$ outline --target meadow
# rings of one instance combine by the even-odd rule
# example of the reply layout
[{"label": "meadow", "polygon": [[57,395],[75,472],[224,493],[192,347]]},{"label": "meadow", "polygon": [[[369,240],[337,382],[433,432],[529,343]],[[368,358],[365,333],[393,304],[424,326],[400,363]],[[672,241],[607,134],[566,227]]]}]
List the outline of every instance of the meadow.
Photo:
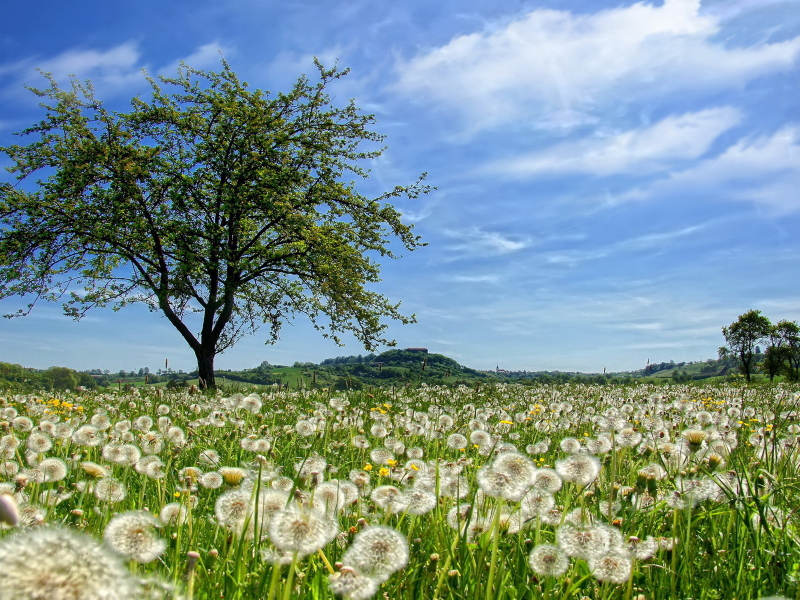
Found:
[{"label": "meadow", "polygon": [[800,439],[800,392],[787,384],[745,386],[740,384],[595,386],[594,385],[418,387],[351,392],[273,388],[229,390],[206,394],[149,390],[0,395],[0,599],[178,598],[185,599],[510,599],[719,599],[800,598],[800,552],[798,522]]}]

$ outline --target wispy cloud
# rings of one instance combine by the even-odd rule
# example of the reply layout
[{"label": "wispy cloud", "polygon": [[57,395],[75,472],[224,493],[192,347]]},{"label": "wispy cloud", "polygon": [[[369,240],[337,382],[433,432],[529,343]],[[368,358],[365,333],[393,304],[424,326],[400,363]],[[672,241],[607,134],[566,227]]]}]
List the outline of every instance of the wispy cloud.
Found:
[{"label": "wispy cloud", "polygon": [[698,96],[741,87],[762,75],[793,69],[800,47],[800,36],[777,43],[760,42],[746,47],[729,47],[718,37],[721,17],[700,12],[700,0],[667,0],[661,5],[639,3],[589,14],[575,14],[565,11],[537,9],[499,28],[458,36],[445,45],[401,63],[397,88],[408,96],[435,103],[464,118],[464,127],[471,132],[509,123],[548,128],[569,128],[595,122],[603,111],[618,110],[635,101]]},{"label": "wispy cloud", "polygon": [[669,177],[632,190],[618,197],[617,201],[691,196],[706,199],[744,201],[756,203],[769,213],[779,215],[800,211],[800,161],[800,126],[787,126],[771,135],[763,136],[751,136],[734,143],[718,156],[704,160]]},{"label": "wispy cloud", "polygon": [[593,136],[574,141],[557,144],[545,150],[532,153],[494,164],[488,170],[520,176],[547,175],[561,176],[565,173],[588,173],[600,176],[622,173],[650,174],[671,169],[677,163],[698,158],[708,151],[714,140],[721,134],[740,122],[742,113],[734,107],[719,107],[665,118],[655,124],[604,137]]},{"label": "wispy cloud", "polygon": [[533,243],[531,237],[512,234],[505,234],[495,231],[485,231],[476,227],[460,230],[445,230],[444,234],[449,238],[456,240],[456,243],[450,244],[448,249],[461,255],[478,256],[496,256],[512,254],[530,247]]}]

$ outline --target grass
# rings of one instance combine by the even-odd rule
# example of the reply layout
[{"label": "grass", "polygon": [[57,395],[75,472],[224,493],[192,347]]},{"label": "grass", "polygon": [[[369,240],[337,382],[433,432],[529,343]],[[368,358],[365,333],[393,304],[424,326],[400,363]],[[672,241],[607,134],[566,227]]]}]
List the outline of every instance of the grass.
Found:
[{"label": "grass", "polygon": [[[401,533],[410,548],[406,566],[386,577],[375,593],[375,598],[498,599],[754,599],[776,595],[800,600],[800,550],[798,525],[800,402],[796,389],[784,384],[747,387],[724,384],[701,387],[641,384],[633,386],[532,386],[428,387],[352,392],[266,389],[253,396],[171,394],[155,389],[75,395],[8,395],[1,399],[0,492],[17,504],[21,523],[0,531],[0,544],[24,543],[24,534],[39,527],[61,526],[89,533],[99,541],[114,515],[135,509],[164,517],[156,535],[167,543],[159,558],[143,564],[131,560],[127,566],[163,597],[204,599],[287,598],[333,598],[328,582],[344,580],[359,532],[372,525],[386,525]],[[252,508],[267,490],[285,490],[287,502],[327,511],[326,522],[338,532],[308,555],[296,554],[269,524],[275,513]],[[572,552],[565,572],[550,576],[529,566],[530,551],[544,544],[557,544],[566,550],[569,527],[598,540],[586,553]],[[553,493],[554,511],[531,512],[524,503],[554,467],[561,487]],[[563,461],[576,453],[594,451],[600,470],[589,482],[573,480]],[[352,502],[318,493],[322,481],[360,483]],[[69,468],[63,480],[43,481],[38,468],[45,457],[61,458]],[[125,499],[111,503],[94,492],[103,477],[116,478],[126,489]],[[113,449],[125,443],[150,452],[133,462],[118,459]],[[29,436],[45,431],[53,447],[37,454],[28,448]],[[240,516],[225,514],[220,505],[238,494],[246,498]],[[387,506],[376,491],[392,485],[401,496]],[[506,488],[480,484],[480,475],[496,474]],[[228,481],[217,487],[200,474],[221,473]],[[617,575],[604,575],[604,565],[615,560],[623,564]],[[93,423],[100,428],[90,439],[82,437],[78,428]],[[477,441],[462,448],[449,437],[458,433]],[[164,507],[170,505],[184,517],[169,521]],[[87,462],[106,468],[100,480]],[[499,466],[512,455],[516,471]]]}]

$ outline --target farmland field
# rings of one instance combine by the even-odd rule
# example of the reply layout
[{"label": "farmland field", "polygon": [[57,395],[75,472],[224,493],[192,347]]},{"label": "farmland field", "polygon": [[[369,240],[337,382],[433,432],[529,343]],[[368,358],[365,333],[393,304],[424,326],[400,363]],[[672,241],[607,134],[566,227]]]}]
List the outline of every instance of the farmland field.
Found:
[{"label": "farmland field", "polygon": [[800,598],[800,543],[798,525],[800,398],[797,388],[782,384],[752,386],[725,384],[702,387],[644,384],[629,386],[544,386],[410,387],[394,391],[338,392],[321,389],[204,394],[158,390],[4,395],[0,401],[0,598],[188,598],[203,599],[294,598],[521,599],[525,598],[716,599]]}]

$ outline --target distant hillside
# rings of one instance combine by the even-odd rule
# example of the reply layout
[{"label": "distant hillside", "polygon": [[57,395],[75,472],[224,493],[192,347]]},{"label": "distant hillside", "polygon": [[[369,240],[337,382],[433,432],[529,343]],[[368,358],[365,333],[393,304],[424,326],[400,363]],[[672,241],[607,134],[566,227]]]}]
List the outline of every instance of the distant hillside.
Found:
[{"label": "distant hillside", "polygon": [[[735,358],[690,362],[666,362],[651,364],[645,368],[633,371],[597,374],[576,372],[540,371],[477,370],[460,364],[452,358],[422,349],[394,349],[378,354],[343,356],[325,359],[318,364],[310,362],[296,362],[292,366],[272,365],[265,361],[256,367],[242,370],[220,370],[216,372],[219,385],[277,385],[294,389],[307,388],[362,389],[366,387],[386,387],[418,384],[443,385],[514,382],[524,384],[559,383],[614,384],[642,381],[664,381],[683,382],[722,379],[737,373],[738,362]],[[26,368],[8,363],[0,363],[0,389],[73,389],[78,386],[89,388],[99,387],[152,386],[182,387],[197,383],[197,372],[188,373],[158,370],[154,375],[145,367],[137,371],[112,373],[98,369],[80,372],[61,367],[53,367],[46,370]]]}]

